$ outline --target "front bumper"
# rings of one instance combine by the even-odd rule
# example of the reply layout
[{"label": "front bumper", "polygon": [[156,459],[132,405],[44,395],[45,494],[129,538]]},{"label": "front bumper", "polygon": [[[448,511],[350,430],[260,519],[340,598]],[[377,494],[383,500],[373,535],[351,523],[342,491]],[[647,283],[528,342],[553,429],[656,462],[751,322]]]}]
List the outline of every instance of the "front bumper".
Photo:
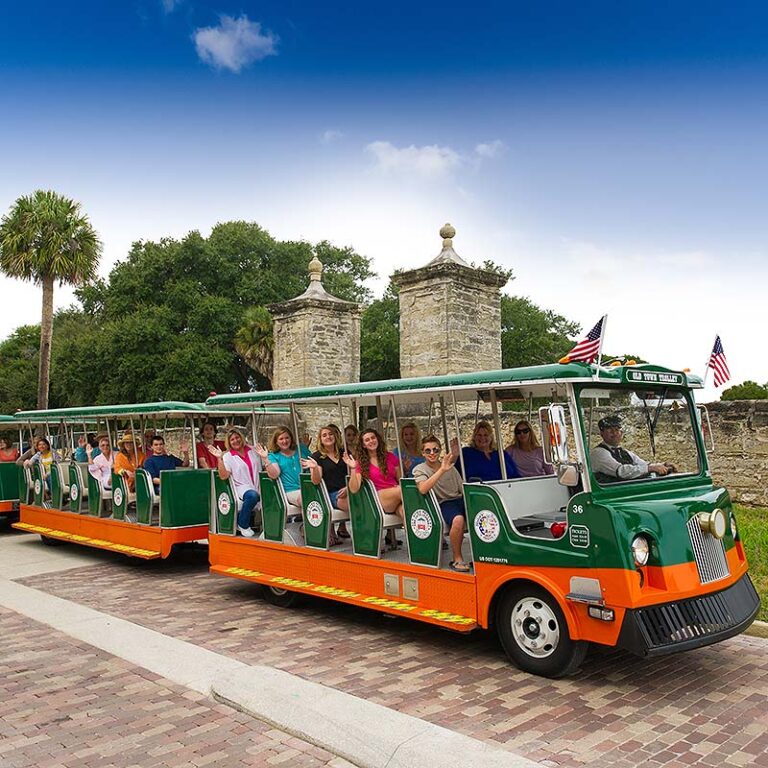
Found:
[{"label": "front bumper", "polygon": [[759,610],[760,599],[747,573],[738,582],[723,590],[702,596],[626,611],[617,645],[639,656],[658,656],[692,649],[712,644],[739,634],[751,624]]}]

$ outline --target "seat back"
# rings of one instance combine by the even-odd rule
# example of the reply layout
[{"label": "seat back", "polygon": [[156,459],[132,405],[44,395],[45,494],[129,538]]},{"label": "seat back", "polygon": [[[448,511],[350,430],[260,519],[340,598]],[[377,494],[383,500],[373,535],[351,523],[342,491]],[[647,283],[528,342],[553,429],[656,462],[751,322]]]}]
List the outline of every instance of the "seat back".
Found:
[{"label": "seat back", "polygon": [[69,466],[69,510],[75,513],[80,513],[85,511],[84,505],[89,497],[89,488],[84,478],[86,473],[90,476],[85,467],[73,461]]},{"label": "seat back", "polygon": [[43,507],[45,502],[45,492],[46,486],[44,480],[43,468],[40,462],[35,462],[30,466],[33,489],[33,502],[35,506]]},{"label": "seat back", "polygon": [[289,506],[282,483],[279,478],[272,480],[265,471],[261,471],[260,476],[260,488],[264,534],[264,540],[283,543],[284,538],[285,524]]},{"label": "seat back", "polygon": [[235,535],[236,529],[237,513],[241,506],[231,477],[226,480],[220,478],[215,469],[212,473],[211,514],[211,532],[227,535]]},{"label": "seat back", "polygon": [[300,473],[304,528],[304,538],[307,547],[327,550],[332,519],[333,510],[325,482],[321,480],[316,486],[312,481],[310,473]]},{"label": "seat back", "polygon": [[11,502],[20,501],[24,502],[24,490],[21,481],[21,477],[19,473],[19,467],[13,462],[0,462],[0,501]]},{"label": "seat back", "polygon": [[122,476],[112,471],[112,518],[119,520],[124,520],[129,500],[129,489],[126,479]]},{"label": "seat back", "polygon": [[108,491],[103,488],[100,481],[88,472],[87,476],[88,490],[88,514],[95,516],[102,516],[105,509],[105,501],[112,498],[111,491]]},{"label": "seat back", "polygon": [[20,502],[23,504],[29,504],[33,503],[34,497],[33,491],[34,485],[32,478],[31,469],[22,465],[18,465],[19,487]]},{"label": "seat back", "polygon": [[438,502],[433,490],[424,496],[419,492],[416,481],[412,478],[404,478],[400,480],[405,516],[405,525],[410,563],[436,568],[441,567],[444,523]]},{"label": "seat back", "polygon": [[382,537],[383,531],[400,525],[400,519],[395,515],[385,513],[381,505],[377,492],[370,480],[363,480],[360,489],[357,493],[348,492],[350,511],[350,520],[353,549],[355,554],[367,557],[380,558]]},{"label": "seat back", "polygon": [[63,510],[67,502],[68,490],[69,463],[61,462],[53,462],[50,471],[51,495],[51,505],[54,509]]},{"label": "seat back", "polygon": [[152,515],[154,507],[158,501],[153,480],[149,472],[141,467],[136,470],[135,485],[137,523],[147,525],[152,524]]}]

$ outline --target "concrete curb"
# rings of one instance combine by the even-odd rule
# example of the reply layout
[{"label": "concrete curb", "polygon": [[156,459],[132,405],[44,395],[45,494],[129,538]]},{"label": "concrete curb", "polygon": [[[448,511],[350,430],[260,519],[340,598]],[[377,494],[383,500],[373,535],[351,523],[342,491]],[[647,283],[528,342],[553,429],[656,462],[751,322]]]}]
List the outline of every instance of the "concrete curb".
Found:
[{"label": "concrete curb", "polygon": [[268,667],[251,667],[244,672],[231,673],[217,678],[212,689],[214,698],[306,741],[321,747],[363,768],[422,768],[426,765],[446,765],[455,764],[488,768],[533,768],[537,763],[486,743],[337,690],[304,680],[288,673]]},{"label": "concrete curb", "polygon": [[768,638],[768,622],[755,620],[750,627],[745,630],[744,634],[762,638]]},{"label": "concrete curb", "polygon": [[464,766],[488,768],[536,768],[537,763],[494,746],[336,690],[269,667],[251,666],[209,650],[0,577],[0,605],[174,682],[214,698],[290,734],[301,738],[363,768],[420,768],[424,766],[457,762]]}]

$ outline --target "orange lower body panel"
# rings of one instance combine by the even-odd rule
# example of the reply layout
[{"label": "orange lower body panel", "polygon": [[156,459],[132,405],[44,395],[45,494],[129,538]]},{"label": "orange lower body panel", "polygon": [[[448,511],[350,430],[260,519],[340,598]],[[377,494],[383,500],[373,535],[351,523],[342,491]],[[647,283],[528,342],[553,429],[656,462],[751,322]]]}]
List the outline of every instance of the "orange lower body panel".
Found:
[{"label": "orange lower body panel", "polygon": [[0,515],[12,513],[14,510],[14,502],[10,501],[0,501]]},{"label": "orange lower body panel", "polygon": [[146,559],[167,558],[174,544],[208,538],[208,525],[180,528],[162,528],[106,518],[102,518],[27,505],[22,505],[20,509],[20,521],[12,527],[52,538],[122,553],[131,556]]},{"label": "orange lower body panel", "polygon": [[[209,538],[209,556],[212,572],[298,592],[320,596],[392,614],[416,619],[462,632],[470,631],[477,626],[476,584],[474,576],[340,553],[327,552],[235,537],[211,534]],[[409,585],[406,579],[411,579],[416,592],[408,592]],[[390,592],[385,591],[385,579],[391,586]]]}]

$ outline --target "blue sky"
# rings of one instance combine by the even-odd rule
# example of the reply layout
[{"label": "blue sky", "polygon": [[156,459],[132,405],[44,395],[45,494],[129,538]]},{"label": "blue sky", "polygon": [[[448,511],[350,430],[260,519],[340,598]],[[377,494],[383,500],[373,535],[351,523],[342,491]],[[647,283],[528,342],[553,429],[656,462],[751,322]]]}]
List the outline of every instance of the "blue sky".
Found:
[{"label": "blue sky", "polygon": [[[35,187],[53,188],[80,200],[106,244],[102,273],[125,255],[132,240],[176,236],[232,218],[255,220],[280,238],[330,239],[372,257],[380,278],[372,287],[380,293],[392,269],[423,264],[439,251],[438,229],[448,219],[457,227],[456,250],[469,261],[495,260],[515,270],[516,279],[508,288],[589,327],[608,311],[608,349],[639,351],[659,363],[701,371],[716,332],[721,334],[734,379],[768,380],[768,365],[762,360],[768,228],[765,206],[768,122],[768,7],[754,3],[479,2],[472,4],[421,3],[194,2],[186,0],[64,4],[38,1],[5,9],[0,27],[0,87],[5,119],[0,122],[0,212]],[[2,278],[5,312],[0,324],[0,339],[20,323],[37,321],[37,293]],[[61,289],[57,303],[65,306],[71,295]]]}]

